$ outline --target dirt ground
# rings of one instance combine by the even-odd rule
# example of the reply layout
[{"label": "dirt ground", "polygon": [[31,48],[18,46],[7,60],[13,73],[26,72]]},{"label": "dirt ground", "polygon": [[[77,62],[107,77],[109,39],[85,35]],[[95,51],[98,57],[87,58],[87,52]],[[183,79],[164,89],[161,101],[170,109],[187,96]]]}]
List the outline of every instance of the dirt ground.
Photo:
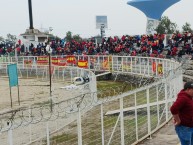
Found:
[{"label": "dirt ground", "polygon": [[[19,94],[20,104],[19,106],[18,99],[18,87],[12,87],[11,89],[11,93],[13,105],[12,109],[25,106],[28,107],[31,105],[35,105],[39,104],[44,103],[50,99],[50,90],[49,81],[44,81],[40,79],[23,79],[19,78]],[[57,102],[62,100],[66,100],[77,96],[81,93],[87,92],[87,90],[84,90],[80,87],[73,89],[64,89],[66,88],[61,89],[61,87],[63,87],[71,85],[71,81],[53,81],[52,84],[52,96],[53,100]],[[0,112],[5,111],[11,109],[11,101],[9,83],[9,79],[5,77],[0,77]]]}]

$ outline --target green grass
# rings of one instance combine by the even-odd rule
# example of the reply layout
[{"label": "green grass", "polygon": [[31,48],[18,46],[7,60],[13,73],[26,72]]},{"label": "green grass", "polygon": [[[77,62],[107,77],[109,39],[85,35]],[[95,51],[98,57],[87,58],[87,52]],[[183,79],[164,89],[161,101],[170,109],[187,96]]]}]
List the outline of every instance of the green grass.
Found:
[{"label": "green grass", "polygon": [[51,139],[52,142],[51,145],[59,144],[60,143],[64,143],[72,140],[77,139],[77,135],[75,134],[76,135],[70,134],[63,133],[63,134],[55,136],[54,135]]},{"label": "green grass", "polygon": [[[88,119],[84,120],[84,126],[82,123],[82,128],[83,128],[87,129],[83,132],[83,143],[90,145],[100,144],[101,142],[101,129],[100,118],[97,118],[97,114],[100,112],[92,112],[93,117],[88,120]],[[131,85],[125,84],[123,82],[105,81],[98,81],[97,84],[97,89],[102,92],[97,96],[100,97],[114,96],[115,92],[120,93],[128,91],[134,89],[135,87]],[[136,141],[136,128],[135,130],[136,120],[134,114],[125,114],[124,116],[125,136],[125,142],[131,144]],[[138,109],[137,114],[138,112],[138,132],[139,138],[140,138],[147,134],[148,130],[147,129],[147,110],[148,109],[144,108],[142,109]],[[68,144],[72,144],[77,142],[77,135],[72,133],[73,132],[69,132],[67,133],[63,133],[63,134],[52,137],[52,145],[58,144],[61,143]],[[104,124],[105,138],[109,138],[109,132],[113,132],[112,131],[116,123],[119,114],[115,114],[117,115],[110,115],[104,116]],[[158,121],[157,115],[156,106],[152,106],[150,109],[151,113],[151,124],[152,130],[155,129]],[[146,92],[146,90],[137,93],[137,105],[147,103]],[[155,95],[156,90],[157,89],[153,88],[151,89],[150,90],[150,102],[155,102],[156,100],[156,93]],[[124,103],[128,104],[133,105],[132,100],[134,99],[134,95],[132,95],[125,98],[124,99]],[[112,102],[109,107],[115,106],[116,109],[117,103],[117,102]],[[159,95],[159,98],[164,98],[164,94],[162,91]],[[119,135],[115,132],[114,137],[118,137],[119,139]],[[119,128],[120,126],[120,121],[119,119],[118,126]],[[122,86],[126,86],[125,88]],[[106,110],[108,110],[107,107]]]},{"label": "green grass", "polygon": [[115,87],[124,85],[123,84],[123,82],[107,81],[97,81],[97,89],[100,91],[106,89],[110,87]]},{"label": "green grass", "polygon": [[[97,81],[97,90],[101,93],[98,93],[98,98],[103,98],[108,97],[115,96],[124,92],[126,92],[137,88],[137,86],[131,84],[127,84],[123,82],[107,81]],[[146,104],[147,102],[146,94],[146,90],[142,90],[144,91],[137,92],[137,105],[139,105]],[[157,99],[156,92],[156,88],[154,87],[155,88],[150,88],[149,93],[150,94],[149,98],[150,98],[149,102],[151,103],[156,101]],[[158,97],[159,99],[157,100],[163,100],[165,96],[164,92],[159,92]],[[128,102],[132,100],[128,100],[126,96],[124,99],[124,102]],[[130,99],[133,97],[127,97]]]},{"label": "green grass", "polygon": [[131,84],[127,84],[123,82],[107,81],[97,81],[97,89],[100,93],[98,94],[98,98],[102,98],[106,97],[115,96],[124,92],[126,92],[130,90],[132,90],[136,88],[137,87]]}]

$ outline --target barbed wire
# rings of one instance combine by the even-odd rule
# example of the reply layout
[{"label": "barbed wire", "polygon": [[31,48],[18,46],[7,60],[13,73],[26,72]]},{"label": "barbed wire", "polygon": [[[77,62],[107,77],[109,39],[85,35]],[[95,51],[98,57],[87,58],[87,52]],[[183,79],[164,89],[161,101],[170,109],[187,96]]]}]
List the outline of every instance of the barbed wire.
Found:
[{"label": "barbed wire", "polygon": [[[86,111],[100,103],[104,103],[108,101],[113,97],[115,97],[125,92],[135,88],[147,86],[161,79],[165,79],[170,76],[172,76],[175,71],[175,73],[179,70],[179,68],[180,70],[185,63],[184,61],[178,68],[169,70],[162,77],[158,78],[156,77],[146,78],[143,76],[136,76],[128,77],[128,80],[124,81],[122,86],[109,87],[104,90],[99,91],[95,92],[82,94],[71,99],[65,100],[58,102],[54,102],[52,105],[53,108],[51,110],[51,101],[47,104],[46,104],[39,106],[35,105],[30,107],[23,107],[13,110],[7,111],[3,113],[0,113],[0,132],[8,131],[8,130],[31,124],[36,124],[40,122],[44,122],[57,120],[59,118],[67,118],[70,116],[68,115],[76,114],[80,109],[80,111],[84,110]],[[159,91],[163,90],[163,87],[164,83],[161,83],[161,85],[159,85]],[[132,88],[133,83],[136,86]]]}]

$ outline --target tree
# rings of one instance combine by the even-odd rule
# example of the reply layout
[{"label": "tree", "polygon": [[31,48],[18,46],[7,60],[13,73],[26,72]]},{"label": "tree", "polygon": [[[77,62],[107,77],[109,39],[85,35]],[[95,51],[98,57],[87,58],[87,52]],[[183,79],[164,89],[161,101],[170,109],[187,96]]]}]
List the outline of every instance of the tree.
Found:
[{"label": "tree", "polygon": [[4,41],[4,39],[1,35],[0,37],[0,41]]},{"label": "tree", "polygon": [[162,34],[171,34],[177,31],[177,24],[171,21],[167,16],[163,16],[161,19],[159,24],[155,30],[157,33]]},{"label": "tree", "polygon": [[15,35],[9,34],[7,34],[7,40],[9,41],[16,42],[17,39]]},{"label": "tree", "polygon": [[82,38],[77,34],[78,35],[73,35],[73,39],[78,42],[81,42]]},{"label": "tree", "polygon": [[185,32],[193,32],[192,28],[191,30],[191,25],[190,24],[186,22],[182,27],[182,31]]},{"label": "tree", "polygon": [[68,31],[66,34],[66,37],[65,38],[67,42],[69,42],[73,40],[78,41],[76,42],[81,42],[82,40],[82,38],[78,35],[80,34],[72,35],[72,32]]},{"label": "tree", "polygon": [[66,41],[68,41],[68,42],[72,40],[72,32],[68,31],[66,34]]}]

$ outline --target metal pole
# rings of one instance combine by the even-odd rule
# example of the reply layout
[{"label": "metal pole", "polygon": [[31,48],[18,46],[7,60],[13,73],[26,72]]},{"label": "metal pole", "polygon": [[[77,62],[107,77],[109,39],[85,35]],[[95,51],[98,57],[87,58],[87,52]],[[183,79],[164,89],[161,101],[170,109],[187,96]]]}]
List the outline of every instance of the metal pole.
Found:
[{"label": "metal pole", "polygon": [[135,125],[136,129],[135,127],[136,131],[136,140],[138,141],[139,140],[138,127],[138,121],[137,108],[137,96],[135,92],[134,96],[135,102]]},{"label": "metal pole", "polygon": [[157,121],[157,126],[160,125],[160,116],[159,109],[160,111],[160,106],[158,102],[159,102],[159,90],[157,85],[156,87],[156,97],[157,101],[156,99],[157,103],[157,117],[158,123]]},{"label": "metal pole", "polygon": [[29,12],[29,13],[30,27],[28,28],[33,29],[34,29],[33,26],[33,20],[32,9],[32,5],[31,0],[28,0]]},{"label": "metal pole", "polygon": [[19,84],[17,85],[18,95],[18,102],[20,106],[20,97],[19,88]]},{"label": "metal pole", "polygon": [[50,87],[50,97],[52,92],[51,88],[52,84],[51,79],[52,75],[51,74],[51,54],[49,52],[49,75]]},{"label": "metal pole", "polygon": [[9,145],[13,145],[13,133],[11,128],[8,132],[8,139]]},{"label": "metal pole", "polygon": [[10,95],[11,105],[11,109],[13,105],[12,104],[12,97],[11,86],[9,87],[10,89]]},{"label": "metal pole", "polygon": [[81,120],[81,113],[80,108],[78,108],[77,117],[77,122],[78,136],[78,145],[82,145],[82,133]]},{"label": "metal pole", "polygon": [[[18,96],[18,102],[20,106],[20,98],[19,87],[19,83],[18,78],[17,79],[18,82],[17,83]],[[17,72],[17,77],[18,77],[18,68],[16,72]]]},{"label": "metal pole", "polygon": [[102,141],[102,145],[104,145],[105,144],[104,139],[104,124],[103,111],[103,104],[101,104],[101,130],[102,136],[101,137]]},{"label": "metal pole", "polygon": [[8,143],[9,145],[13,145],[13,133],[12,126],[11,122],[7,122],[7,126],[9,130],[8,131]]},{"label": "metal pole", "polygon": [[51,90],[52,86],[52,80],[51,67],[51,54],[49,52],[49,74],[50,88],[50,98],[51,108],[51,112],[53,108],[51,107],[53,107],[52,104],[52,88]]},{"label": "metal pole", "polygon": [[47,121],[46,125],[46,129],[47,141],[47,145],[50,145],[50,138],[49,140],[50,136],[49,131],[49,125]]},{"label": "metal pole", "polygon": [[149,88],[146,90],[147,107],[147,119],[148,123],[147,121],[148,128],[148,132],[150,135],[150,140],[151,138],[151,118],[150,114],[151,116],[150,109],[150,101]]},{"label": "metal pole", "polygon": [[[11,107],[12,109],[12,96],[11,87],[9,83],[9,85],[10,91],[10,95]],[[6,69],[8,74],[9,74],[9,69]],[[10,75],[9,77],[9,82],[10,82]]]},{"label": "metal pole", "polygon": [[[166,100],[165,105],[166,111],[165,109],[166,115],[166,120],[167,122],[169,118],[168,117],[168,98],[170,94],[171,94],[170,89],[167,88],[167,80],[165,83],[165,102]],[[170,85],[169,87],[171,87]],[[169,94],[168,92],[169,90]]]},{"label": "metal pole", "polygon": [[[31,123],[29,125],[29,130],[30,140],[30,144],[32,141],[32,130]],[[29,122],[31,122],[31,115],[32,111],[31,112],[31,108],[30,106],[28,110],[29,112]]]},{"label": "metal pole", "polygon": [[121,133],[121,145],[125,145],[124,134],[124,120],[123,107],[123,98],[120,98],[120,119]]}]

